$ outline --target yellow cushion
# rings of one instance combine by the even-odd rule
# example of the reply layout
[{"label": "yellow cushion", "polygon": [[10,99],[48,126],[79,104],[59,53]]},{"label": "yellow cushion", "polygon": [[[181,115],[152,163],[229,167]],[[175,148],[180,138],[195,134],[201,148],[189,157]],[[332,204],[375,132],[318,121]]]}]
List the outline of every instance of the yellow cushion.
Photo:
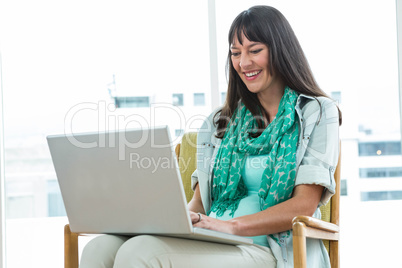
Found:
[{"label": "yellow cushion", "polygon": [[[331,216],[331,199],[325,206],[321,206],[320,208],[321,212],[321,219],[327,222],[330,222]],[[329,240],[323,240],[324,245],[326,248],[329,253]]]},{"label": "yellow cushion", "polygon": [[197,132],[189,132],[184,134],[181,143],[180,147],[179,162],[179,166],[187,201],[188,202],[190,201],[193,195],[193,191],[191,188],[191,176],[196,168],[196,160]]}]

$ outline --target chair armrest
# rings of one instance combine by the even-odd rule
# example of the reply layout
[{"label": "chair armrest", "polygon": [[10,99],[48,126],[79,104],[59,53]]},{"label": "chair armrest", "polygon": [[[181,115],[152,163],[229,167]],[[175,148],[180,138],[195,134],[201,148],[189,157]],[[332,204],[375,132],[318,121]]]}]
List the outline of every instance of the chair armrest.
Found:
[{"label": "chair armrest", "polygon": [[292,220],[292,224],[299,222],[303,223],[308,227],[310,227],[334,233],[339,233],[340,229],[338,225],[324,221],[320,220],[319,219],[307,216],[297,216]]},{"label": "chair armrest", "polygon": [[293,235],[296,236],[312,238],[319,239],[323,239],[337,241],[339,240],[339,226],[314,218],[306,216],[296,216],[292,221]]},{"label": "chair armrest", "polygon": [[[339,226],[335,224],[330,223],[314,218],[306,216],[297,216],[292,220],[293,238],[294,265],[294,267],[307,268],[306,242],[306,238],[310,238],[331,240],[337,244],[339,240]],[[331,254],[338,256],[338,249],[337,245],[334,249],[330,248]],[[339,259],[333,263],[331,262],[331,267],[339,267]]]}]

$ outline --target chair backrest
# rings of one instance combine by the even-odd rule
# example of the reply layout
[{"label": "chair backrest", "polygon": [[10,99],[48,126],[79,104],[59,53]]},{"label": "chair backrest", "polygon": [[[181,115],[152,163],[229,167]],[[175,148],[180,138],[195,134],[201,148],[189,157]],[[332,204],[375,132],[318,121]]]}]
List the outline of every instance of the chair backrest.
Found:
[{"label": "chair backrest", "polygon": [[[184,134],[181,144],[176,145],[176,154],[179,162],[179,166],[186,196],[188,203],[191,199],[193,194],[191,187],[191,175],[196,168],[196,156],[197,132],[189,132]],[[341,154],[339,151],[339,158],[337,167],[335,171],[336,193],[326,205],[321,207],[322,220],[339,225],[339,213],[340,191],[340,176],[341,158]],[[333,241],[323,240],[324,244],[331,257],[331,265],[332,263],[332,258],[338,258],[338,241]]]},{"label": "chair backrest", "polygon": [[183,184],[184,189],[186,196],[187,202],[189,202],[193,196],[193,192],[191,188],[191,176],[196,168],[196,156],[197,148],[196,150],[197,142],[197,132],[188,132],[183,135],[181,143],[177,145],[175,150],[177,158]]},{"label": "chair backrest", "polygon": [[[339,226],[339,215],[340,193],[340,189],[341,159],[341,146],[339,146],[339,152],[338,163],[335,172],[334,177],[336,185],[335,193],[332,197],[330,201],[324,206],[320,206],[321,214],[321,219],[325,221],[330,222]],[[339,263],[338,245],[339,245],[338,241],[323,240],[324,245],[326,248],[331,258],[331,267],[339,267],[332,264],[336,257]]]}]

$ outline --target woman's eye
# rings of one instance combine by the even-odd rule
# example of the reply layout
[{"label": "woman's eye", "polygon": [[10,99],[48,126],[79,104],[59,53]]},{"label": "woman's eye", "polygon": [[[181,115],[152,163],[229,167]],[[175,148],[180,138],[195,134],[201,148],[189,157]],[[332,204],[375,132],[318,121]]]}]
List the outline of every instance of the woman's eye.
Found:
[{"label": "woman's eye", "polygon": [[250,53],[255,54],[257,54],[262,51],[262,49],[258,49],[256,50],[250,51]]},{"label": "woman's eye", "polygon": [[231,56],[234,56],[235,57],[240,55],[240,53],[238,52],[231,52]]}]

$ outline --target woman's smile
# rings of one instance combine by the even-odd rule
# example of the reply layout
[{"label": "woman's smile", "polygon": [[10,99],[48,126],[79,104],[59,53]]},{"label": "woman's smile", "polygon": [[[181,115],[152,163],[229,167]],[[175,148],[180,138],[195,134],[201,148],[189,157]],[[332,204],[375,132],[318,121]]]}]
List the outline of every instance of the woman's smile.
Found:
[{"label": "woman's smile", "polygon": [[244,76],[245,74],[245,79],[249,80],[250,81],[255,79],[261,74],[262,70],[258,70],[260,71],[243,72]]}]

